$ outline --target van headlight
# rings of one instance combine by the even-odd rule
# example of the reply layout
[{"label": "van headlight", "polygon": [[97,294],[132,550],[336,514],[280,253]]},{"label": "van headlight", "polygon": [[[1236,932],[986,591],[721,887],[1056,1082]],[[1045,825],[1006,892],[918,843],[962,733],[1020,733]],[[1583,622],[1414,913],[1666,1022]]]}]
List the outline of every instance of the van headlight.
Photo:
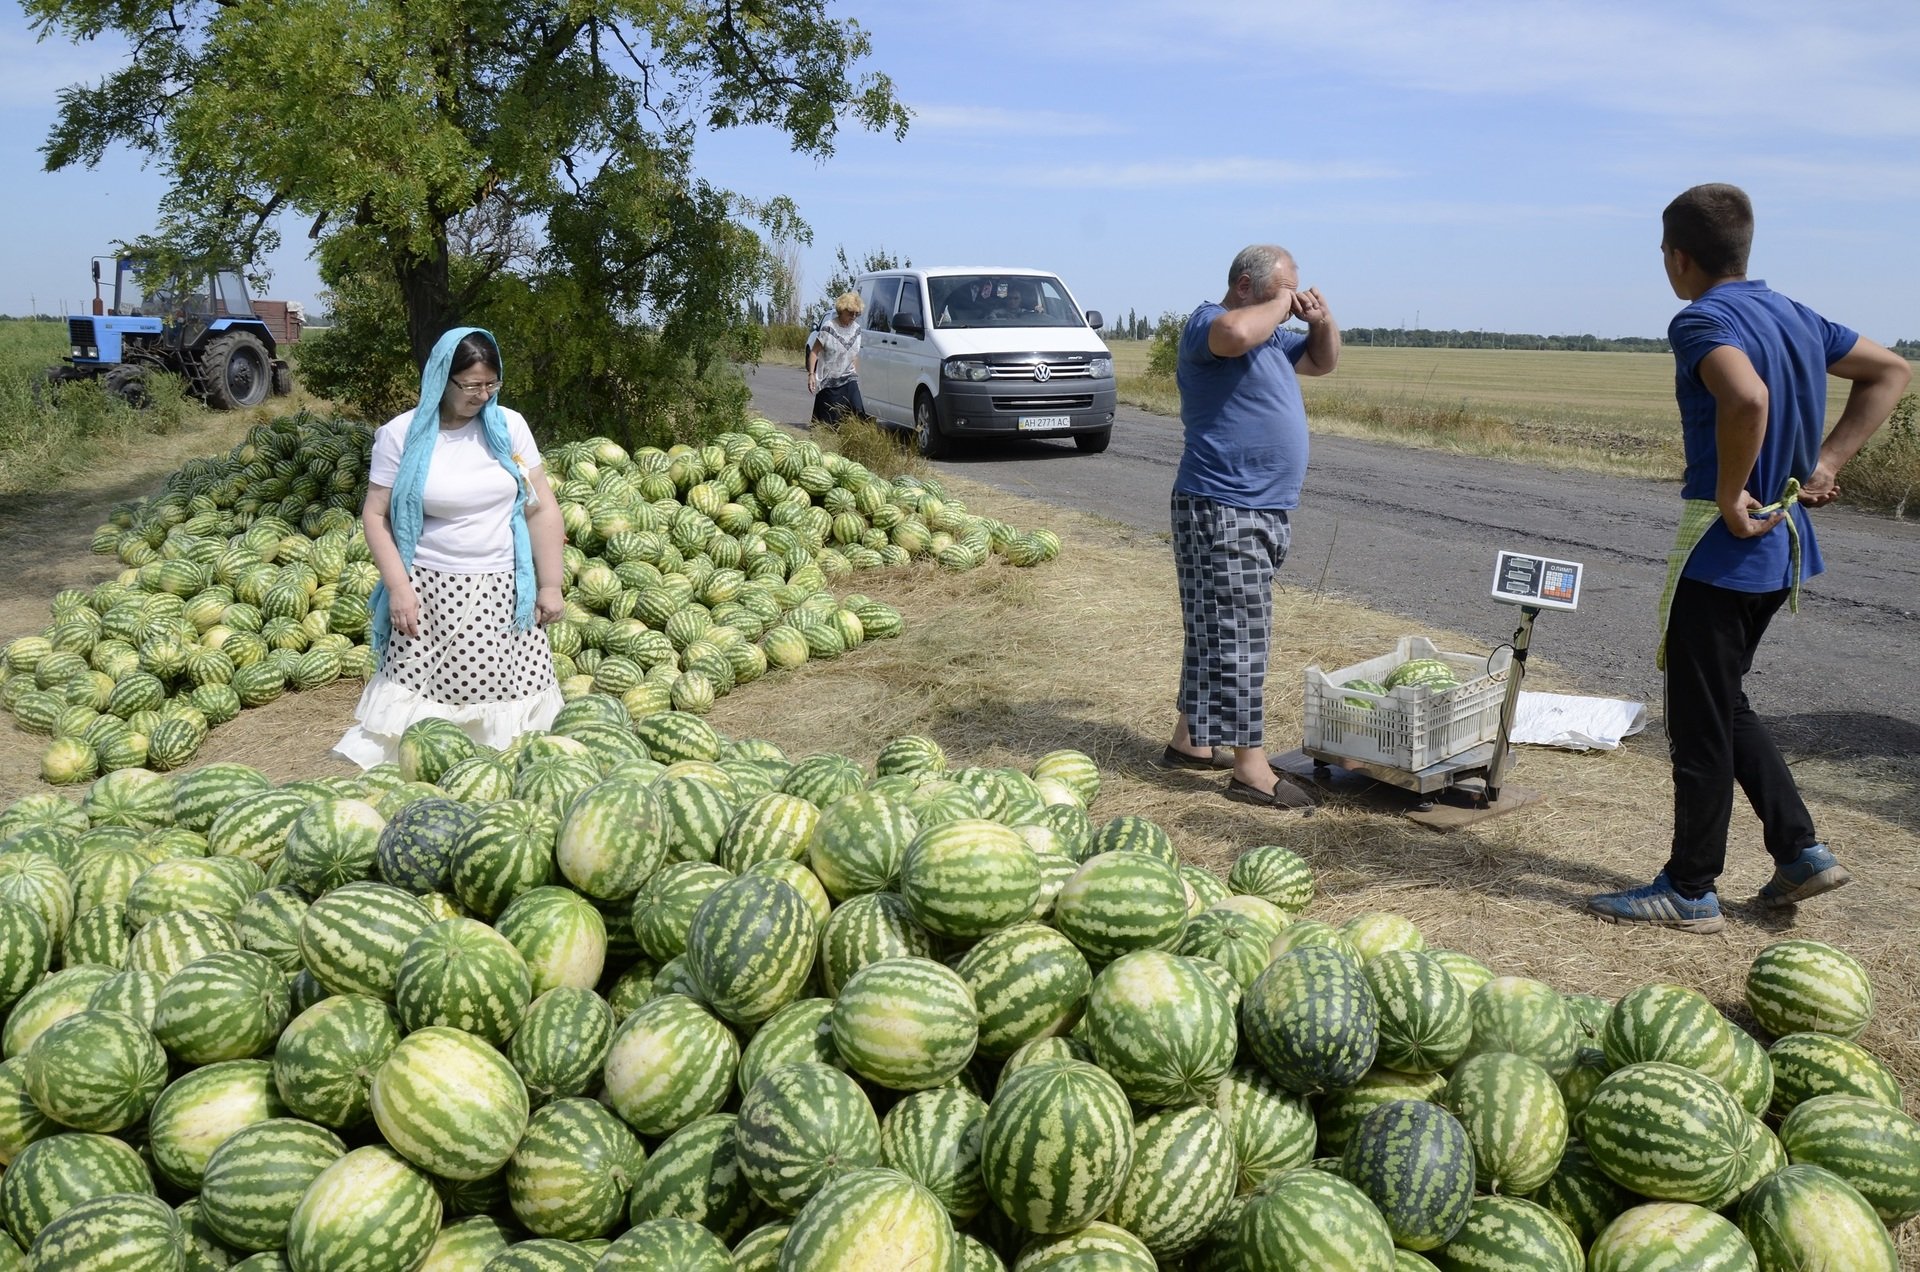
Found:
[{"label": "van headlight", "polygon": [[991,378],[991,367],[984,361],[961,359],[953,359],[944,363],[942,369],[944,378],[959,381],[985,381]]},{"label": "van headlight", "polygon": [[1088,365],[1090,378],[1113,378],[1114,373],[1112,357],[1097,357],[1090,360]]}]

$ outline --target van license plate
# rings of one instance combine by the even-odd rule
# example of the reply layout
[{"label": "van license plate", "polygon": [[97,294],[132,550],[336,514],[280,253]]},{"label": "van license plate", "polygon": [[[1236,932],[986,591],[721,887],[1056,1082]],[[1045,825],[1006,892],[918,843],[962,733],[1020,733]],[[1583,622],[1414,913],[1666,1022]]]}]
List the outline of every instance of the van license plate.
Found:
[{"label": "van license plate", "polygon": [[1017,426],[1020,431],[1048,431],[1071,428],[1071,417],[1064,415],[1052,416],[1023,416],[1018,419]]}]

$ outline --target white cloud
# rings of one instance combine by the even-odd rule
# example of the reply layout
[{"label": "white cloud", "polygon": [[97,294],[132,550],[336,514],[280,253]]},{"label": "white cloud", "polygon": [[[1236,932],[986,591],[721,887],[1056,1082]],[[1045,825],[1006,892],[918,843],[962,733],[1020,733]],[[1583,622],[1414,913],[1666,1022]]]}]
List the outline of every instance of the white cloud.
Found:
[{"label": "white cloud", "polygon": [[1110,134],[1120,131],[1114,121],[1096,115],[1046,110],[949,103],[949,104],[913,104],[912,129],[971,133],[1016,134],[1055,136],[1086,136]]}]

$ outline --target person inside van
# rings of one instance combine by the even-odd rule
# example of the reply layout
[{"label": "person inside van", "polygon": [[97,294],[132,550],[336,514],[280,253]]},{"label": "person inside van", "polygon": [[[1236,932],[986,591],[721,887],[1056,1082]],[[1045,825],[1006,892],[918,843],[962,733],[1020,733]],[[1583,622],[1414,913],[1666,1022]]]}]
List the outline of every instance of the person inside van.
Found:
[{"label": "person inside van", "polygon": [[1039,285],[1035,280],[1017,280],[1010,285],[1006,311],[1010,318],[1017,321],[1029,321],[1046,317]]}]

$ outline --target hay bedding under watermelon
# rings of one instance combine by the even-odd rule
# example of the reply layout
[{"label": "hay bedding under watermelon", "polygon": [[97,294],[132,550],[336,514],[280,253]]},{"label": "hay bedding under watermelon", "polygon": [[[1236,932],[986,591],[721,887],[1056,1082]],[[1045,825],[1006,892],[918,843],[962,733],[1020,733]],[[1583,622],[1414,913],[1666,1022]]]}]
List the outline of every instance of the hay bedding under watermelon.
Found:
[{"label": "hay bedding under watermelon", "polygon": [[[1696,986],[1738,1022],[1752,1023],[1741,999],[1744,971],[1759,948],[1787,934],[1834,942],[1865,964],[1879,994],[1875,1019],[1859,1041],[1887,1062],[1904,1084],[1910,1113],[1920,1110],[1920,843],[1912,811],[1920,806],[1920,762],[1909,760],[1864,773],[1850,760],[1801,756],[1796,769],[1823,830],[1840,848],[1860,883],[1783,920],[1733,906],[1728,931],[1714,938],[1609,929],[1578,912],[1586,893],[1643,880],[1656,865],[1667,834],[1667,778],[1657,736],[1603,756],[1527,750],[1519,780],[1555,791],[1552,799],[1469,832],[1438,837],[1375,807],[1335,806],[1304,822],[1265,815],[1219,798],[1220,778],[1154,769],[1175,687],[1180,636],[1170,560],[1160,538],[953,481],[974,511],[1022,524],[1051,524],[1069,543],[1060,565],[1044,571],[902,572],[886,579],[886,596],[906,617],[906,636],[720,701],[710,719],[725,734],[764,736],[796,757],[830,750],[869,760],[881,740],[915,731],[936,736],[957,763],[1024,763],[1059,746],[1090,753],[1105,771],[1102,812],[1140,812],[1170,829],[1187,857],[1225,872],[1236,854],[1257,843],[1287,843],[1312,861],[1322,889],[1312,915],[1333,921],[1385,909],[1413,919],[1431,944],[1470,952],[1501,973],[1532,976],[1565,991],[1616,994],[1655,979]],[[86,552],[87,530],[141,478],[139,469],[100,489],[13,504],[0,514],[0,551],[26,568],[0,589],[0,627],[13,632],[44,621],[46,600],[58,586],[96,579],[112,565]],[[1278,595],[1269,727],[1281,746],[1299,734],[1301,666],[1341,666],[1385,648],[1409,621],[1308,591],[1285,589]],[[196,762],[238,758],[281,780],[348,770],[326,752],[350,719],[358,686],[342,685],[251,711],[213,735]],[[0,805],[35,790],[40,738],[0,727]],[[1764,856],[1736,847],[1724,883],[1727,897],[1749,896],[1766,877]],[[1535,663],[1543,687],[1576,691],[1583,686],[1549,662]],[[1920,1233],[1912,1223],[1899,1236],[1904,1266],[1920,1268]],[[1740,808],[1733,832],[1737,846],[1757,838],[1758,829]],[[1427,632],[1449,648],[1472,648],[1471,638]],[[178,461],[172,452],[149,465],[155,479]]]}]

